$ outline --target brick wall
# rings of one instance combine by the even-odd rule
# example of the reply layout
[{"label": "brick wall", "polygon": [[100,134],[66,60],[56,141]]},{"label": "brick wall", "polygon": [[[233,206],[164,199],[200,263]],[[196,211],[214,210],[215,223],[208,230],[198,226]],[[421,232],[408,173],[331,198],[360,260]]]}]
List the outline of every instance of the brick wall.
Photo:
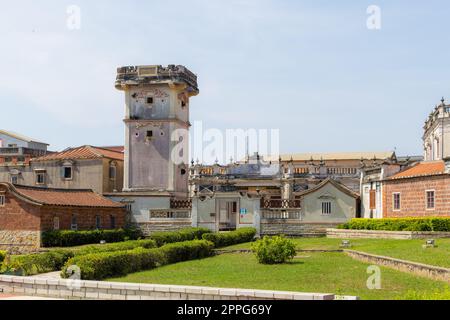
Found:
[{"label": "brick wall", "polygon": [[[447,175],[440,175],[438,176],[431,176],[385,181],[383,187],[383,214],[385,218],[408,217],[444,216],[450,216],[450,177]],[[426,190],[435,190],[435,209],[426,209]],[[393,193],[400,193],[400,197],[401,201],[400,210],[393,210]]]},{"label": "brick wall", "polygon": [[54,218],[59,217],[60,230],[71,228],[71,224],[72,214],[76,215],[77,219],[78,230],[83,230],[96,229],[96,216],[99,216],[101,224],[100,229],[111,229],[111,215],[115,217],[115,228],[120,228],[125,226],[125,209],[121,208],[89,208],[67,207],[58,207],[43,207],[41,210],[41,218],[42,230],[52,230],[54,225]]}]

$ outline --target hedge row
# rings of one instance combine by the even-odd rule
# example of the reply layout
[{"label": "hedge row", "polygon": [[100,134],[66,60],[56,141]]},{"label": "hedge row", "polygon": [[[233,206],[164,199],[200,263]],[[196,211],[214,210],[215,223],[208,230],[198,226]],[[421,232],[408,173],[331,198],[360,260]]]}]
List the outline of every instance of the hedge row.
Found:
[{"label": "hedge row", "polygon": [[174,243],[165,245],[159,248],[148,249],[138,248],[131,250],[106,253],[97,253],[74,257],[67,261],[61,272],[62,278],[69,278],[72,274],[73,266],[77,266],[80,270],[81,274],[81,279],[88,280],[100,280],[113,277],[123,276],[127,274],[144,270],[148,270],[159,266],[182,261],[204,258],[212,255],[214,247],[212,243],[204,240],[195,240],[186,242]]},{"label": "hedge row", "polygon": [[229,232],[217,233],[207,233],[202,236],[203,239],[210,241],[214,244],[216,248],[228,246],[241,243],[253,241],[256,234],[256,228],[241,228],[234,231]]},{"label": "hedge row", "polygon": [[407,218],[385,219],[366,219],[356,218],[345,224],[339,226],[338,228],[343,229],[368,230],[402,231],[445,231],[450,232],[450,218]]},{"label": "hedge row", "polygon": [[157,242],[157,246],[161,246],[165,244],[179,242],[195,240],[200,240],[204,234],[212,232],[209,229],[205,228],[188,227],[190,228],[185,228],[178,231],[158,232],[152,233],[149,238]]},{"label": "hedge row", "polygon": [[137,229],[118,229],[116,230],[96,230],[82,231],[62,230],[42,232],[42,243],[44,247],[68,247],[89,244],[99,243],[104,240],[108,243],[119,242],[138,239],[142,237],[141,231]]},{"label": "hedge row", "polygon": [[4,265],[4,269],[12,271],[24,276],[50,272],[54,271],[59,270],[63,267],[66,261],[74,256],[73,251],[69,250],[53,250],[48,252],[39,254],[34,254],[15,256],[10,256],[10,260],[7,265]]},{"label": "hedge row", "polygon": [[130,250],[137,248],[143,248],[148,249],[157,247],[154,240],[149,239],[147,240],[138,240],[99,245],[94,245],[73,249],[56,249],[44,253],[15,256],[11,256],[11,260],[8,264],[4,266],[6,269],[17,273],[21,275],[34,275],[40,273],[50,272],[60,270],[67,261],[69,259],[73,257],[96,253],[121,251]]},{"label": "hedge row", "polygon": [[137,248],[143,248],[147,249],[154,248],[157,246],[155,241],[151,239],[145,239],[141,240],[136,240],[121,242],[107,244],[91,245],[79,248],[80,249],[73,249],[74,253],[74,256],[84,255],[88,254],[105,252],[109,252],[131,250]]}]

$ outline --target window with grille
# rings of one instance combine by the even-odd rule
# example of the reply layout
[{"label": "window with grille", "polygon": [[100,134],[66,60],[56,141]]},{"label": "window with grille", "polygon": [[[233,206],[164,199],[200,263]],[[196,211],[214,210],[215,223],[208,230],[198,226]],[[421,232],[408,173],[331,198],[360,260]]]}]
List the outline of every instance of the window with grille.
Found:
[{"label": "window with grille", "polygon": [[325,215],[330,215],[332,212],[332,206],[331,202],[327,201],[328,202],[322,202],[322,214]]},{"label": "window with grille", "polygon": [[59,230],[60,228],[60,221],[59,217],[54,217],[53,222],[53,229],[55,230]]},{"label": "window with grille", "polygon": [[77,221],[77,217],[74,213],[71,218],[71,230],[77,230],[78,228]]},{"label": "window with grille", "polygon": [[401,206],[401,197],[400,193],[394,193],[393,196],[393,210],[400,210]]},{"label": "window with grille", "polygon": [[434,209],[435,207],[435,191],[431,190],[433,191],[426,191],[426,201],[427,209]]}]

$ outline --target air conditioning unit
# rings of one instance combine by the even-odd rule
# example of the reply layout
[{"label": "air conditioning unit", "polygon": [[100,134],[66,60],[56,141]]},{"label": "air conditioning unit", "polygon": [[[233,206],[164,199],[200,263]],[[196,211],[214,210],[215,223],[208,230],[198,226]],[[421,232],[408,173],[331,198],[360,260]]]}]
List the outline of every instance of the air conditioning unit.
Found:
[{"label": "air conditioning unit", "polygon": [[158,66],[140,66],[142,67],[138,67],[138,76],[142,77],[151,76],[157,76],[158,72]]}]

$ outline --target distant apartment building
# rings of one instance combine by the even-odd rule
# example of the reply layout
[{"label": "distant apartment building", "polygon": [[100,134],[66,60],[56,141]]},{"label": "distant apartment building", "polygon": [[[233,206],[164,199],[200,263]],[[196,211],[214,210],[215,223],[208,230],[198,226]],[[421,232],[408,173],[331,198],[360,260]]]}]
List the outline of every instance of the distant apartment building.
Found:
[{"label": "distant apartment building", "polygon": [[9,182],[15,184],[24,182],[22,174],[30,171],[30,163],[31,159],[37,157],[45,155],[48,153],[47,149],[48,145],[47,143],[41,142],[26,136],[12,132],[3,130],[0,130],[0,182]]},{"label": "distant apartment building", "polygon": [[[17,140],[2,140],[8,143],[8,147],[0,149],[4,158],[3,162],[0,162],[0,182],[8,182],[17,185],[70,189],[91,189],[99,194],[110,193],[123,190],[123,146],[103,147],[84,146],[73,148],[69,148],[61,152],[47,153],[46,148],[47,144],[37,144],[30,139],[21,143]],[[25,147],[27,141],[35,143]]]}]

